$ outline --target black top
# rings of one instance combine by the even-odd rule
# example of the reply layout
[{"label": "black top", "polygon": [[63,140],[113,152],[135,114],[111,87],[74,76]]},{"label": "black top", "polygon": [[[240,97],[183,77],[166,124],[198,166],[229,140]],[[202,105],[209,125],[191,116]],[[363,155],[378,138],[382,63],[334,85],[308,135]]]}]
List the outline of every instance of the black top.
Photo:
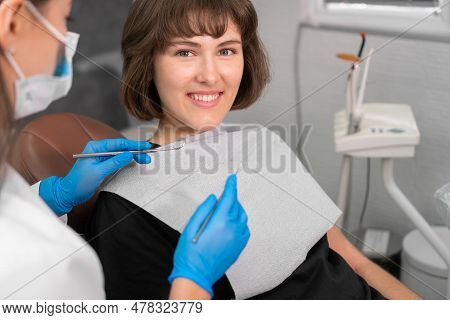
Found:
[{"label": "black top", "polygon": [[[88,238],[98,254],[102,264],[105,276],[105,291],[108,299],[153,300],[168,299],[170,286],[168,279],[173,266],[173,257],[180,233],[133,203],[115,194],[107,192],[101,192],[98,198],[90,224]],[[383,297],[352,270],[342,257],[329,248],[326,234],[309,252],[306,259],[283,283],[271,290],[250,299],[379,299]],[[214,285],[214,299],[234,299],[235,295],[232,287],[225,275]]]}]

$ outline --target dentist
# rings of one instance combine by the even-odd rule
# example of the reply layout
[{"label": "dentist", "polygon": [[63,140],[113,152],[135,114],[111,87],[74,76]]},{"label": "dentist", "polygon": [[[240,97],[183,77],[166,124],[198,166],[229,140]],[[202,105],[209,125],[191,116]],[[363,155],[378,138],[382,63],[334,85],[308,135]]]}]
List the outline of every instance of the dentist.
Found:
[{"label": "dentist", "polygon": [[[72,84],[72,60],[78,41],[79,35],[67,31],[67,20],[71,10],[72,0],[0,0],[0,147],[2,151],[0,157],[0,299],[104,299],[102,270],[98,258],[88,244],[55,217],[70,213],[73,207],[89,200],[106,177],[134,161],[147,165],[151,160],[147,154],[133,156],[129,151],[114,157],[78,160],[67,176],[47,178],[31,189],[19,174],[6,164],[7,150],[11,143],[14,119],[18,119],[46,109],[50,103],[68,94]],[[196,210],[180,238],[175,254],[173,271],[170,277],[172,284],[170,299],[210,299],[213,295],[212,286],[236,260],[250,238],[246,214],[237,197],[237,178],[233,175],[228,179],[219,202],[215,196],[210,196]],[[122,139],[89,142],[83,153],[150,149],[152,144]],[[198,242],[194,244],[192,240],[213,207],[214,213]],[[221,241],[215,241],[217,233],[222,234]]]}]

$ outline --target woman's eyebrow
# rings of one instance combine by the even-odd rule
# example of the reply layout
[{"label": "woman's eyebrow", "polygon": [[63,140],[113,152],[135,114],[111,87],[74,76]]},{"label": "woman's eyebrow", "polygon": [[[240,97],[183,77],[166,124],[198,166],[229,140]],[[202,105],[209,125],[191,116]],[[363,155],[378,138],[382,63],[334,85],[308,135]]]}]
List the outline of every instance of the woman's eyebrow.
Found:
[{"label": "woman's eyebrow", "polygon": [[[202,46],[198,43],[189,41],[178,40],[180,41],[174,41],[170,42],[170,46],[180,45],[184,45],[197,48]],[[223,42],[217,46],[220,47],[221,47],[234,44],[241,44],[241,41],[239,40],[234,39]]]},{"label": "woman's eyebrow", "polygon": [[230,45],[235,44],[241,44],[241,41],[237,40],[236,40],[232,39],[234,40],[229,40],[224,42],[220,44],[219,43],[219,47]]},{"label": "woman's eyebrow", "polygon": [[170,46],[180,45],[184,45],[194,47],[201,47],[201,45],[197,43],[188,41],[172,41],[171,43],[170,41]]}]

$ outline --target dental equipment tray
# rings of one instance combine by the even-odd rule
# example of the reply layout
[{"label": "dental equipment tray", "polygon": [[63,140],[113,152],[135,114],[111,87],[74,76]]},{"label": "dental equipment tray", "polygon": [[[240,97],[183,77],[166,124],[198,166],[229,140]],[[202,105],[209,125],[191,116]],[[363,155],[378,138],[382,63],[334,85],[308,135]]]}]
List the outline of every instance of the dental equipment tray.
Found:
[{"label": "dental equipment tray", "polygon": [[335,119],[334,123],[335,131],[335,144],[336,152],[356,157],[387,158],[414,157],[415,147],[420,141],[420,134],[412,111],[410,106],[398,104],[370,103],[362,106],[363,114],[358,131],[352,134],[348,134],[349,121],[345,110],[341,110],[335,114]]}]

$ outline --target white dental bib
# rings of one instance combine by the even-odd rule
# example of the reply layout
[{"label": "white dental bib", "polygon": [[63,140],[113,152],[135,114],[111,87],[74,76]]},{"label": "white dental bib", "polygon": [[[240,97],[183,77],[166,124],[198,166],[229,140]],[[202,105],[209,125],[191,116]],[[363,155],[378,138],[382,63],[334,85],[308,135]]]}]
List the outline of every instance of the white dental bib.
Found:
[{"label": "white dental bib", "polygon": [[308,252],[336,222],[341,213],[304,167],[291,150],[277,135],[264,127],[256,125],[251,127],[222,127],[187,139],[185,147],[177,151],[157,153],[152,155],[152,164],[144,166],[134,165],[120,171],[102,190],[116,194],[142,208],[163,222],[181,233],[187,222],[200,203],[212,192],[219,198],[229,173],[237,173],[239,199],[247,213],[251,236],[248,244],[239,258],[226,274],[234,290],[237,299],[245,299],[270,290],[282,283],[305,259]]}]

